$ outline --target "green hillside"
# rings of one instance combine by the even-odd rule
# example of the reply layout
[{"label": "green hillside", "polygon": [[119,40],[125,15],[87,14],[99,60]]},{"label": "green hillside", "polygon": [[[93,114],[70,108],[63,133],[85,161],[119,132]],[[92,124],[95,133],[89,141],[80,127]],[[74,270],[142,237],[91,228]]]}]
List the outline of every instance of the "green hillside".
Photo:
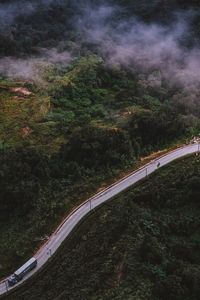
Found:
[{"label": "green hillside", "polygon": [[199,122],[197,116],[183,114],[174,104],[172,99],[168,100],[171,92],[169,87],[163,96],[163,89],[145,87],[141,90],[141,81],[139,75],[120,69],[108,69],[101,58],[95,55],[92,55],[79,59],[67,67],[50,66],[45,68],[43,72],[46,82],[44,86],[39,83],[9,81],[3,80],[0,85],[0,120],[0,213],[0,255],[1,259],[0,272],[1,277],[8,274],[21,264],[25,259],[32,255],[36,248],[44,242],[45,238],[71,209],[107,182],[112,182],[121,172],[134,168],[140,157],[169,146],[190,137],[192,133],[198,132]]},{"label": "green hillside", "polygon": [[10,300],[27,299],[31,300],[62,299],[99,299],[174,300],[199,300],[200,286],[200,267],[199,263],[200,255],[200,207],[199,203],[200,195],[199,189],[200,179],[200,162],[199,157],[189,157],[178,161],[163,169],[142,184],[125,192],[91,214],[79,227],[69,240],[65,242],[57,254],[43,271],[9,296],[3,299]]},{"label": "green hillside", "polygon": [[[68,213],[83,201],[93,194],[139,166],[145,157],[189,141],[200,133],[200,31],[200,5],[198,1],[172,0],[167,1],[111,0],[104,1],[82,0],[78,1],[66,0],[0,0],[0,278],[5,277],[15,270],[39,248]],[[119,279],[108,278],[101,292],[97,286],[96,298],[90,282],[85,286],[86,300],[91,287],[91,298],[100,299],[100,291],[105,299],[108,289],[108,298],[116,294],[115,287],[123,276],[123,259],[119,258],[119,266],[107,263],[109,268],[119,268]],[[149,296],[154,289],[154,279],[148,277],[148,281],[143,277],[144,288]],[[152,272],[161,279],[167,271],[163,268],[152,267]],[[190,185],[185,184],[184,197],[192,190]],[[69,289],[70,297],[82,297]],[[99,272],[94,279],[94,284],[100,281]],[[123,286],[118,295],[123,299]],[[159,185],[155,193],[163,193]],[[131,289],[130,294],[134,295],[136,289]],[[177,187],[177,197],[174,201],[179,199],[179,191]],[[126,215],[126,207],[120,211]],[[166,248],[171,246],[167,244],[161,246]],[[174,235],[169,230],[169,237]],[[125,286],[124,293],[128,293]]]}]

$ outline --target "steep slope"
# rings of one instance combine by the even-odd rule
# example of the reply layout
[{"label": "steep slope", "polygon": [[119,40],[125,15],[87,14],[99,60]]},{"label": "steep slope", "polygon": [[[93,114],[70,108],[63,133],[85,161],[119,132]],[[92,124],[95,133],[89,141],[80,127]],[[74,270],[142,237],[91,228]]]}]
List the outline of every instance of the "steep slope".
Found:
[{"label": "steep slope", "polygon": [[200,162],[199,157],[188,157],[165,168],[141,185],[126,192],[96,211],[81,224],[70,240],[66,241],[62,248],[46,269],[23,287],[4,299],[35,299],[121,299],[143,299],[176,300],[180,299],[191,300],[197,300],[199,296],[199,290],[200,268],[199,264],[200,208],[199,202],[200,194],[199,186],[200,180]]}]

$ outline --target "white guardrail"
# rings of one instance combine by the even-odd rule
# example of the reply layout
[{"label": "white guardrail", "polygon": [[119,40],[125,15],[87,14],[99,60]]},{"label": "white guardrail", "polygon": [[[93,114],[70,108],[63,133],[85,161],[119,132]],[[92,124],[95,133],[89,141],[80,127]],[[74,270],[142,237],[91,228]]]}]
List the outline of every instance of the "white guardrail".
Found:
[{"label": "white guardrail", "polygon": [[70,214],[68,216],[51,236],[48,240],[39,250],[34,256],[37,260],[37,266],[34,270],[29,273],[18,283],[13,287],[8,287],[7,278],[0,282],[0,296],[7,292],[20,285],[29,278],[41,268],[57,250],[61,244],[67,237],[72,231],[79,222],[84,217],[92,210],[101,204],[112,198],[129,187],[133,185],[149,175],[158,169],[177,159],[193,153],[198,153],[200,149],[200,144],[192,144],[177,149],[155,159],[156,160],[151,161],[136,171],[115,183],[109,187],[90,198],[79,206]]}]

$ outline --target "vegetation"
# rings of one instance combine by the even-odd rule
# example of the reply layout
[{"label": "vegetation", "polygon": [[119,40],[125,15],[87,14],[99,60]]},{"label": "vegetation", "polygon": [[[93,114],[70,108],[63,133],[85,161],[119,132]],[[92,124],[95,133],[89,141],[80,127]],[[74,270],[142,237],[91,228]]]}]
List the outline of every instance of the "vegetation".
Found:
[{"label": "vegetation", "polygon": [[200,221],[199,217],[200,211],[200,193],[199,189],[200,179],[200,157],[188,157],[162,169],[142,184],[125,192],[100,208],[85,219],[69,240],[65,241],[62,247],[46,268],[39,274],[22,287],[3,299],[25,299],[118,299],[189,300],[199,300],[200,276]]},{"label": "vegetation", "polygon": [[[134,168],[141,157],[170,146],[199,134],[200,122],[199,85],[194,83],[184,86],[170,80],[159,67],[142,69],[134,65],[131,69],[125,64],[109,64],[106,57],[96,44],[87,40],[78,22],[82,20],[87,4],[92,10],[102,1],[79,1],[78,5],[72,0],[44,1],[38,0],[34,1],[0,0],[0,184],[0,277],[10,274],[44,242],[67,213],[89,196],[107,183],[111,182],[126,170]],[[188,37],[177,42],[187,49],[199,44],[199,1],[160,1],[137,1],[109,0],[106,5],[119,5],[123,8],[119,14],[113,14],[109,21],[113,29],[117,23],[129,20],[134,15],[147,24],[155,21],[161,24],[173,24],[175,10],[188,11],[196,10],[188,29]],[[146,294],[151,293],[154,281],[149,281],[146,287]],[[67,53],[69,57],[58,63],[56,58]],[[3,64],[14,68],[10,74]],[[21,68],[26,79],[17,74]],[[194,178],[191,184],[198,185],[198,178]],[[160,273],[165,272],[161,269],[152,271]],[[162,281],[161,286],[170,284]],[[126,208],[120,210],[126,215]],[[6,11],[10,12],[6,19]],[[148,203],[156,203],[154,199]],[[117,239],[117,230],[114,235]]]},{"label": "vegetation", "polygon": [[48,84],[42,89],[32,83],[17,83],[13,81],[2,81],[0,88],[1,98],[0,105],[2,109],[0,115],[1,120],[0,127],[0,226],[0,256],[1,260],[0,271],[1,276],[8,274],[23,262],[47,237],[63,217],[76,205],[95,191],[105,182],[136,163],[138,159],[154,150],[158,150],[198,130],[199,124],[197,117],[185,115],[168,99],[170,91],[162,99],[157,89],[157,96],[153,95],[155,90],[143,89],[143,93],[139,92],[140,82],[137,76],[127,71],[107,69],[101,58],[93,54],[79,59],[68,67],[50,66],[45,70],[44,75]]},{"label": "vegetation", "polygon": [[[88,3],[93,7],[97,4],[105,4],[104,0],[90,1],[80,0],[78,4],[72,0],[47,1],[48,5],[44,5],[45,1],[38,0],[36,1],[23,1],[22,5],[18,7],[19,0],[0,0],[0,4],[5,3],[16,4],[16,11],[11,12],[16,16],[17,21],[12,23],[9,27],[5,29],[5,26],[8,20],[0,27],[0,42],[1,46],[0,51],[0,56],[20,56],[32,54],[37,54],[40,48],[51,48],[57,46],[60,42],[60,50],[67,49],[72,49],[76,52],[80,50],[76,43],[85,42],[80,32],[74,30],[74,23],[82,14]],[[192,9],[196,10],[196,16],[193,22],[193,26],[188,36],[190,45],[195,41],[199,40],[199,19],[197,11],[199,7],[199,2],[195,0],[190,1],[186,0],[178,0],[170,1],[154,0],[150,2],[147,0],[107,0],[107,5],[119,5],[123,8],[123,12],[117,17],[126,20],[131,16],[136,15],[147,22],[156,21],[164,23],[168,23],[173,20],[173,11],[180,10]],[[30,14],[25,10],[29,11],[30,7],[27,2],[31,3],[36,8],[32,13],[30,19]],[[26,13],[18,16],[18,8]]]}]

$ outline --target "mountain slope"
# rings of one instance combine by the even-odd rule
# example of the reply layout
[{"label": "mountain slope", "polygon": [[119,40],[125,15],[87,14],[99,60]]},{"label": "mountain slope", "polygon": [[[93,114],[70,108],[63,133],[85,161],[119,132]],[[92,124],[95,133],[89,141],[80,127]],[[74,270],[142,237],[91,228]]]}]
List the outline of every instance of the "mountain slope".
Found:
[{"label": "mountain slope", "polygon": [[3,299],[35,299],[123,299],[176,300],[180,299],[191,300],[197,300],[199,296],[199,281],[200,277],[199,254],[200,241],[199,222],[200,207],[199,202],[200,161],[198,157],[189,157],[176,162],[161,170],[141,185],[131,189],[105,205],[89,216],[79,227],[69,240],[67,240],[47,268],[18,290]]}]

